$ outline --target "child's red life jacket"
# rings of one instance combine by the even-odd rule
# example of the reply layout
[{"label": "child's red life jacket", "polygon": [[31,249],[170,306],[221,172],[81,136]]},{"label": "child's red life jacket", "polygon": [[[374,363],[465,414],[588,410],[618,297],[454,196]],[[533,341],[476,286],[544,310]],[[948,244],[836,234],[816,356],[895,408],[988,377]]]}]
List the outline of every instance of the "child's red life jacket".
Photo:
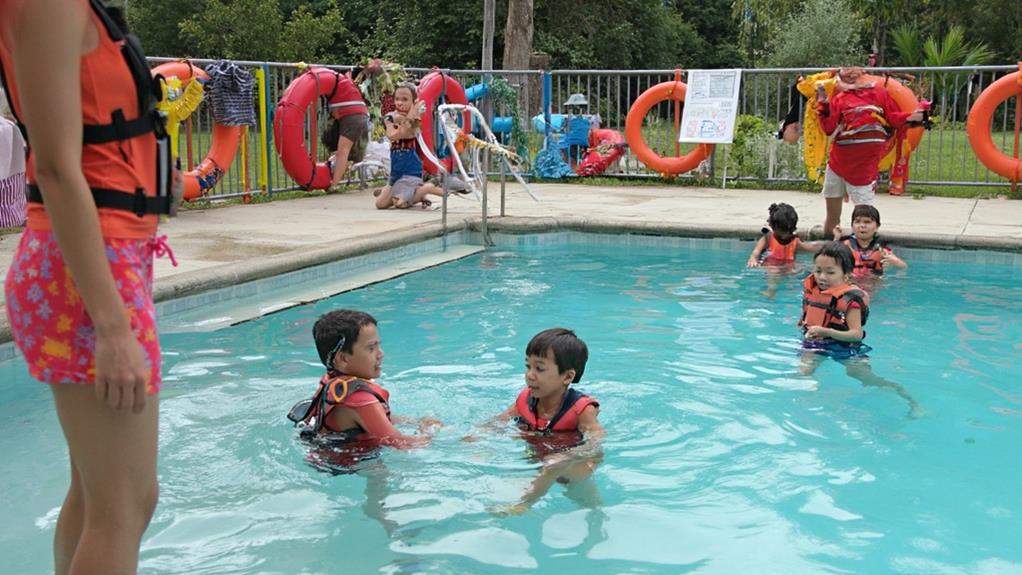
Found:
[{"label": "child's red life jacket", "polygon": [[595,399],[570,388],[566,393],[558,413],[550,420],[539,419],[536,412],[538,400],[531,398],[529,388],[524,388],[516,399],[516,408],[519,415],[515,420],[517,424],[525,430],[532,431],[576,431],[578,427],[578,417],[590,404],[598,408],[599,404]]},{"label": "child's red life jacket", "polygon": [[346,435],[349,440],[365,439],[364,429],[356,428],[345,430],[333,430],[325,424],[331,410],[340,405],[352,408],[363,406],[374,398],[382,405],[389,419],[390,416],[389,392],[374,382],[330,371],[322,377],[312,398],[300,402],[293,407],[287,417],[297,424],[304,424],[306,430],[310,430],[311,434],[317,434],[324,430],[329,433]]},{"label": "child's red life jacket", "polygon": [[848,331],[846,315],[850,308],[855,304],[860,308],[862,317],[862,325],[865,326],[869,315],[868,300],[868,294],[853,284],[846,284],[824,290],[820,290],[814,275],[810,274],[803,282],[804,291],[802,316],[800,322],[804,330],[811,326],[820,326],[842,331]]},{"label": "child's red life jacket", "polygon": [[849,236],[843,239],[843,243],[851,249],[854,258],[853,271],[853,275],[857,276],[870,274],[875,275],[883,275],[883,257],[885,249],[881,243],[878,235],[874,235],[873,239],[867,247],[861,248],[854,236]]}]

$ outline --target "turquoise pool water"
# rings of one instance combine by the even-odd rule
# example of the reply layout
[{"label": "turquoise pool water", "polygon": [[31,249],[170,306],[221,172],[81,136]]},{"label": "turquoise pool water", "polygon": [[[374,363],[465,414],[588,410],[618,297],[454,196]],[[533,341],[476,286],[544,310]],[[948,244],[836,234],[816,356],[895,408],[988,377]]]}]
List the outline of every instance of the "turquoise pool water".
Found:
[{"label": "turquoise pool water", "polygon": [[[774,301],[763,296],[764,274],[743,269],[751,243],[734,242],[565,235],[511,239],[483,254],[213,332],[166,334],[161,433],[161,502],[141,549],[143,573],[509,573],[532,569],[560,573],[901,573],[1022,574],[1022,367],[1022,268],[1003,255],[906,251],[911,270],[888,278],[875,294],[868,332],[873,372],[903,387],[927,412],[910,419],[906,400],[888,389],[863,386],[834,361],[824,362],[812,377],[798,374],[799,275],[784,278]],[[378,317],[386,357],[381,382],[391,390],[395,414],[437,416],[447,423],[428,448],[404,452],[389,450],[351,474],[326,474],[305,464],[306,452],[283,416],[292,403],[311,393],[320,372],[309,332],[317,315],[340,306],[364,309]],[[592,355],[579,389],[598,397],[607,434],[603,459],[590,484],[554,488],[524,516],[498,517],[489,509],[516,501],[539,470],[514,432],[485,433],[474,426],[509,406],[523,384],[523,348],[534,332],[556,325],[572,327],[588,342]],[[66,487],[66,457],[47,391],[30,381],[18,362],[0,363],[0,453],[5,479],[0,495],[0,553],[7,573],[46,573],[57,507]],[[483,438],[474,444],[461,441],[469,433]]]}]

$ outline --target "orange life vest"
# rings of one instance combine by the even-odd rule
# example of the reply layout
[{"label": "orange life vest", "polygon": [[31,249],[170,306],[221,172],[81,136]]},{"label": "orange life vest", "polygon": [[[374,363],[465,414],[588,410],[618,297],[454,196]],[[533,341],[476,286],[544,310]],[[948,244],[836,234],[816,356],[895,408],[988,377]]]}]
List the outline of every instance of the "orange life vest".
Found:
[{"label": "orange life vest", "polygon": [[853,275],[883,275],[883,257],[885,248],[882,245],[878,235],[874,235],[874,238],[866,248],[861,248],[854,236],[849,236],[843,239],[842,242],[850,248],[854,258],[853,271]]},{"label": "orange life vest", "polygon": [[766,249],[763,254],[762,263],[775,264],[791,263],[795,261],[798,247],[800,240],[797,235],[793,235],[791,240],[786,244],[780,243],[773,232],[768,232],[768,244]]},{"label": "orange life vest", "polygon": [[[152,236],[157,226],[157,214],[170,212],[170,183],[169,146],[166,142],[162,121],[155,110],[157,89],[136,38],[120,29],[99,0],[80,0],[86,5],[99,36],[97,47],[80,58],[80,88],[83,126],[82,171],[95,199],[98,209],[103,237],[142,239]],[[29,149],[26,168],[29,196],[27,227],[31,229],[45,231],[52,229],[35,178],[35,161],[28,141]],[[22,110],[8,38],[0,36],[0,72],[16,118]],[[20,6],[20,2],[8,2],[0,11],[3,20],[9,18]],[[159,163],[157,157],[162,150],[164,161]]]},{"label": "orange life vest", "polygon": [[814,275],[810,274],[803,282],[804,292],[803,298],[801,324],[804,330],[811,326],[820,326],[842,331],[848,331],[847,318],[847,313],[854,303],[861,310],[862,326],[866,325],[869,313],[868,302],[868,294],[853,284],[848,284],[824,290],[820,290]]},{"label": "orange life vest", "polygon": [[594,399],[573,389],[569,388],[565,395],[558,413],[550,420],[539,419],[536,410],[538,401],[530,397],[530,389],[524,388],[516,399],[516,409],[518,413],[516,423],[525,430],[546,432],[553,431],[576,431],[578,427],[578,417],[590,405],[598,407],[599,403]]}]

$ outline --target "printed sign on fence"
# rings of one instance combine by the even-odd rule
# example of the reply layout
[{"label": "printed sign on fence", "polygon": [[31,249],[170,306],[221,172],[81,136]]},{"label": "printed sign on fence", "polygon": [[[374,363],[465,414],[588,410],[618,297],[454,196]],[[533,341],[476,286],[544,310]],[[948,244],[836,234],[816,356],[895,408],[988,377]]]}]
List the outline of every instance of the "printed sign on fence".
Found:
[{"label": "printed sign on fence", "polygon": [[741,69],[722,69],[720,70],[689,70],[687,74],[688,81],[678,141],[682,143],[732,143],[737,112],[741,75]]}]

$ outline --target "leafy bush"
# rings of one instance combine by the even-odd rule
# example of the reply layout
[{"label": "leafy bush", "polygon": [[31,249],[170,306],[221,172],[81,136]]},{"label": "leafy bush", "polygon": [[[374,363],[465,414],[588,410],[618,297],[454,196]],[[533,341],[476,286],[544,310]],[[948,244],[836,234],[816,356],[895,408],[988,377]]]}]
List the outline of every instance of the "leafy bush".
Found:
[{"label": "leafy bush", "polygon": [[861,59],[858,43],[859,22],[847,0],[806,0],[802,11],[789,17],[770,42],[767,60],[770,66],[807,68],[834,67],[857,62]]},{"label": "leafy bush", "polygon": [[771,129],[762,118],[755,116],[742,114],[737,116],[733,142],[728,148],[727,168],[728,177],[737,176],[753,176],[759,178],[767,178],[767,159],[768,147],[773,136]]}]

